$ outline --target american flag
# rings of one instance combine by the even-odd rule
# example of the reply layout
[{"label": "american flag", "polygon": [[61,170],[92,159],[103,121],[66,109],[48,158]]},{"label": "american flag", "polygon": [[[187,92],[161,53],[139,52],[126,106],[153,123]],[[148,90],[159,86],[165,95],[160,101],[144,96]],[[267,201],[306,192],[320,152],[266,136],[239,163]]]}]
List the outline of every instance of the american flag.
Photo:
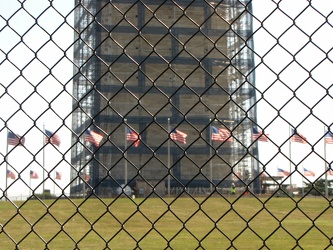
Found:
[{"label": "american flag", "polygon": [[8,138],[7,136],[8,141],[8,145],[12,145],[14,146],[19,145],[23,146],[25,142],[25,138],[13,133],[9,131],[8,134]]},{"label": "american flag", "polygon": [[268,134],[267,135],[263,134],[263,132],[256,127],[253,127],[253,134],[252,136],[253,140],[256,140],[264,142],[269,142],[268,137],[267,138]]},{"label": "american flag", "polygon": [[37,173],[36,172],[31,170],[30,173],[30,178],[33,179],[38,179],[39,178]]},{"label": "american flag", "polygon": [[331,175],[333,175],[333,170],[329,167],[327,167],[326,170],[327,171],[326,174]]},{"label": "american flag", "polygon": [[313,176],[314,178],[315,174],[313,171],[309,170],[307,170],[307,169],[303,167],[303,170],[304,176]]},{"label": "american flag", "polygon": [[7,172],[7,178],[14,179],[16,179],[16,175],[13,173],[14,172],[8,169]]},{"label": "american flag", "polygon": [[333,135],[331,131],[327,131],[326,136],[325,134],[325,139],[324,139],[326,144],[333,144]]},{"label": "american flag", "polygon": [[185,133],[175,129],[173,129],[170,134],[170,138],[174,141],[177,141],[181,143],[186,144],[186,140],[187,134],[185,134]]},{"label": "american flag", "polygon": [[260,177],[267,178],[265,177],[270,177],[264,172],[263,171],[260,175]]},{"label": "american flag", "polygon": [[52,132],[48,130],[45,130],[46,137],[45,138],[45,142],[46,144],[49,143],[53,144],[59,147],[61,142],[60,139],[60,137],[56,134],[55,134]]},{"label": "american flag", "polygon": [[62,176],[62,173],[61,172],[57,172],[56,170],[56,175],[55,179],[60,180],[61,180]]},{"label": "american flag", "polygon": [[85,135],[84,140],[90,142],[96,146],[97,147],[99,146],[101,141],[103,138],[103,136],[93,131],[89,130],[88,129],[85,133]]},{"label": "american flag", "polygon": [[291,173],[280,168],[277,169],[278,171],[277,175],[280,176],[289,176],[290,174]]},{"label": "american flag", "polygon": [[293,135],[291,139],[292,142],[302,143],[303,144],[307,143],[307,141],[306,136],[305,138],[302,134],[298,133],[293,129],[292,128],[292,133]]},{"label": "american flag", "polygon": [[90,179],[90,174],[82,172],[79,173],[79,174],[81,178],[85,180],[87,183]]},{"label": "american flag", "polygon": [[140,140],[140,136],[134,131],[127,127],[126,128],[127,132],[126,134],[126,138],[128,141],[132,141],[134,142],[134,146],[137,147],[139,146]]},{"label": "american flag", "polygon": [[217,129],[216,127],[212,126],[211,129],[212,129],[211,140],[214,141],[224,141],[231,142],[232,140],[231,134],[229,130],[223,128]]},{"label": "american flag", "polygon": [[333,170],[329,167],[327,167],[327,175],[333,175]]},{"label": "american flag", "polygon": [[235,171],[232,177],[234,181],[235,181],[239,180],[243,178],[242,173],[239,171],[236,172]]}]

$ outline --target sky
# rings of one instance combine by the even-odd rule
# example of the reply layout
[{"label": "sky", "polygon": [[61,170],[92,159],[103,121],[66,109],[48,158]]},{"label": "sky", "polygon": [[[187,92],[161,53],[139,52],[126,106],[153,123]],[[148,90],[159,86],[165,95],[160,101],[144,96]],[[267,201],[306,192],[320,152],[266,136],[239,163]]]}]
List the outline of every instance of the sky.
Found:
[{"label": "sky", "polygon": [[[325,166],[323,161],[324,155],[324,143],[322,138],[325,132],[326,126],[330,126],[333,120],[331,90],[332,81],[328,72],[332,71],[332,48],[333,30],[332,26],[333,18],[330,14],[333,10],[333,2],[322,0],[308,1],[304,0],[286,1],[259,1],[253,1],[253,7],[255,16],[254,25],[254,43],[256,55],[256,88],[260,91],[257,95],[259,102],[257,106],[258,110],[258,123],[265,131],[276,145],[269,143],[259,142],[259,156],[269,174],[276,175],[278,167],[290,171],[289,154],[293,163],[291,171],[295,169],[294,165],[298,165],[298,169],[301,173],[303,167],[316,173],[316,177],[308,177],[312,182],[324,172]],[[298,132],[305,136],[313,148],[309,144],[291,143],[291,150],[289,146],[290,126],[296,128]],[[332,162],[332,145],[326,145],[327,161]],[[301,185],[303,178],[295,173],[293,177],[293,184]],[[281,154],[277,148],[281,146]]]},{"label": "sky", "polygon": [[[44,160],[46,170],[51,171],[50,178],[55,178],[55,171],[63,172],[63,178],[55,183],[47,179],[45,189],[50,189],[52,193],[60,194],[63,188],[68,195],[69,174],[70,166],[61,155],[70,163],[70,140],[70,136],[72,98],[70,94],[72,90],[73,58],[73,13],[74,1],[64,0],[38,0],[16,1],[0,0],[0,126],[0,151],[2,158],[6,153],[7,128],[20,135],[24,135],[26,139],[26,148],[9,146],[8,162],[19,172],[26,168],[20,175],[20,180],[7,180],[9,196],[20,197],[26,184],[36,189],[37,193],[42,191],[41,183],[43,174],[42,166]],[[259,157],[267,173],[276,176],[278,167],[290,171],[289,151],[291,159],[299,169],[304,167],[316,173],[316,177],[309,177],[311,182],[324,172],[324,144],[322,139],[325,129],[323,122],[330,127],[333,120],[331,89],[332,82],[329,73],[333,71],[333,66],[331,61],[333,33],[333,18],[330,14],[333,10],[333,1],[321,0],[308,1],[304,0],[252,0],[254,17],[253,23],[256,72],[255,70],[258,105],[258,124],[274,143],[259,142]],[[44,152],[40,150],[43,144],[43,128],[57,133],[63,139],[59,148],[48,144]],[[289,147],[290,126],[297,127],[297,131],[306,137],[311,145],[294,143]],[[0,171],[0,188],[5,188],[5,164],[2,160]],[[333,159],[333,145],[327,145],[327,159],[330,163]],[[30,170],[36,171],[41,178],[31,181],[29,177]],[[292,180],[299,186],[303,182],[300,175],[294,174]]]},{"label": "sky", "polygon": [[[69,163],[71,155],[67,152],[70,147],[70,139],[64,138],[71,138],[71,118],[70,114],[72,103],[71,93],[72,89],[73,61],[73,23],[74,17],[72,11],[75,2],[66,0],[56,0],[51,2],[54,8],[50,8],[50,1],[40,0],[31,0],[23,1],[22,8],[19,1],[0,0],[0,61],[0,73],[1,77],[0,94],[0,123],[1,127],[0,136],[0,152],[3,157],[7,149],[6,143],[7,131],[6,127],[18,135],[24,135],[26,148],[9,146],[8,162],[10,163],[9,169],[13,170],[10,166],[15,166],[17,173],[26,168],[16,180],[7,179],[8,191],[6,195],[19,198],[24,189],[23,195],[27,195],[26,184],[36,189],[36,193],[42,193],[43,160],[46,170],[50,172],[50,178],[55,178],[56,171],[63,173],[62,179],[55,182],[49,180],[45,181],[45,189],[49,189],[53,193],[60,194],[61,189],[66,189],[65,193],[69,193],[67,186],[69,182],[69,164],[62,160],[62,154]],[[44,143],[43,132],[44,128],[59,135],[61,142],[60,147],[55,147],[51,145],[46,146],[44,152],[41,149]],[[2,162],[0,172],[0,188],[4,188],[6,183],[5,172],[5,163]],[[39,179],[29,179],[30,170],[37,172]],[[48,178],[45,171],[43,177]]]}]

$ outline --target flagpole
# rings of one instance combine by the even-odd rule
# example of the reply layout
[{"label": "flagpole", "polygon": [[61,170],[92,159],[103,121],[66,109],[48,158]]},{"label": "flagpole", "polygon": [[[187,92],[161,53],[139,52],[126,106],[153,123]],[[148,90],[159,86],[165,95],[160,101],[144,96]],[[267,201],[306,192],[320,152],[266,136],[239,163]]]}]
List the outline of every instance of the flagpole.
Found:
[{"label": "flagpole", "polygon": [[209,138],[210,148],[209,152],[210,156],[209,154],[210,160],[209,166],[210,168],[209,167],[210,174],[210,193],[212,193],[213,189],[212,180],[213,176],[212,163],[212,138],[211,133],[212,135],[212,130],[211,123],[212,119],[210,117],[209,122],[210,126],[209,127]]},{"label": "flagpole", "polygon": [[[251,166],[252,164],[251,171],[251,177],[252,181],[251,186],[253,193],[254,191],[253,185],[254,179],[254,165],[255,163],[253,155],[251,158]],[[258,136],[256,143],[255,141],[256,148],[253,147],[253,151],[252,152],[254,156],[257,151],[257,156],[259,160],[259,138]],[[258,177],[259,179],[259,183],[258,187],[259,195],[261,195],[261,175],[260,173]],[[254,125],[252,121],[252,129],[251,127],[252,134],[252,138],[253,140],[254,129]],[[257,159],[258,167],[258,174],[260,171],[260,166],[258,161]],[[263,136],[263,132],[261,130],[261,136]],[[259,131],[258,131],[254,131],[257,132],[258,132],[259,135]],[[257,129],[258,130],[258,126]]]},{"label": "flagpole", "polygon": [[45,193],[45,124],[43,124],[43,145],[42,143],[43,147],[42,156],[43,157],[42,161],[43,171],[43,188],[42,192],[44,197]]},{"label": "flagpole", "polygon": [[[252,179],[251,186],[251,191],[254,192],[253,184],[254,180],[254,165],[255,163],[254,158],[252,155],[251,160],[251,181]],[[257,139],[257,141],[255,143],[257,150],[258,153],[257,156],[259,160],[259,142],[258,144],[259,139]],[[253,130],[254,126],[252,121],[252,134],[253,136],[253,132],[254,128]],[[254,156],[255,154],[255,150],[254,146],[252,152]],[[259,189],[260,190],[260,174],[259,176]],[[259,195],[261,192],[259,191]],[[253,140],[253,137],[252,138]]]},{"label": "flagpole", "polygon": [[[327,172],[326,154],[326,143],[325,139],[326,135],[326,131],[325,133],[326,129],[324,125],[324,161],[325,159],[324,163],[325,179],[325,195],[327,199],[328,197],[328,187]],[[328,131],[327,132],[328,134]]]},{"label": "flagpole", "polygon": [[8,127],[7,129],[7,136],[6,134],[7,138],[6,151],[5,161],[6,159],[6,168],[5,172],[6,170],[5,177],[6,177],[5,182],[5,200],[8,200],[7,196],[8,180],[7,174],[8,172]]},{"label": "flagpole", "polygon": [[127,119],[124,119],[125,124],[124,129],[125,127],[124,132],[125,132],[124,139],[124,150],[125,150],[124,154],[125,158],[124,173],[124,183],[126,187],[127,183],[127,130],[126,132],[127,124],[126,126],[127,122]]},{"label": "flagpole", "polygon": [[[86,181],[85,183],[86,177],[86,159],[85,150],[82,151],[84,162],[83,160],[84,167],[85,165],[84,169],[82,166],[82,161],[81,159],[83,158],[80,158],[80,164],[79,175],[80,175],[82,168],[83,168],[84,180],[85,181],[81,181],[82,183],[82,185],[83,197],[87,197],[85,196],[86,194]],[[79,138],[79,140],[84,146],[85,144],[85,142],[83,138],[83,142],[81,138]]]},{"label": "flagpole", "polygon": [[33,195],[32,194],[31,187],[31,167],[30,165],[29,176],[29,196]]},{"label": "flagpole", "polygon": [[54,175],[53,186],[53,191],[55,197],[55,187],[56,175],[56,171],[54,171]]},{"label": "flagpole", "polygon": [[[168,180],[167,187],[168,197],[170,197],[170,177],[171,173],[170,166],[170,138],[168,138],[168,148],[167,159],[168,175],[167,182]],[[171,132],[170,129],[170,118],[168,118],[168,130],[169,134]]]},{"label": "flagpole", "polygon": [[304,197],[304,168],[302,164],[302,197]]},{"label": "flagpole", "polygon": [[292,186],[292,176],[291,172],[292,174],[291,168],[292,170],[291,152],[291,128],[289,124],[289,136],[290,134],[289,141],[289,158],[290,176],[289,175],[290,181],[290,193],[291,197],[293,194],[292,189],[293,191]]}]

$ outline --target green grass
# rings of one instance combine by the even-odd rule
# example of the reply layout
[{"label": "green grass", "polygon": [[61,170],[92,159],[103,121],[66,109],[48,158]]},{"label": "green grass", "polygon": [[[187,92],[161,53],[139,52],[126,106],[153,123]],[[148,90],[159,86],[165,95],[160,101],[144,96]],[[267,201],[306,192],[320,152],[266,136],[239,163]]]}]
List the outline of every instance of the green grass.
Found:
[{"label": "green grass", "polygon": [[199,198],[182,197],[177,199],[171,198],[160,199],[156,198],[131,200],[127,198],[111,199],[75,199],[47,200],[43,201],[33,200],[12,203],[8,201],[0,201],[0,223],[2,227],[0,233],[1,249],[14,249],[18,245],[17,249],[43,249],[47,247],[53,249],[103,249],[107,247],[111,249],[220,249],[291,249],[298,245],[297,249],[323,249],[330,246],[330,240],[333,236],[333,227],[332,223],[333,211],[328,200],[321,198],[307,198],[300,200],[294,200],[287,198],[258,199],[253,197],[230,198],[226,199],[221,197]]}]

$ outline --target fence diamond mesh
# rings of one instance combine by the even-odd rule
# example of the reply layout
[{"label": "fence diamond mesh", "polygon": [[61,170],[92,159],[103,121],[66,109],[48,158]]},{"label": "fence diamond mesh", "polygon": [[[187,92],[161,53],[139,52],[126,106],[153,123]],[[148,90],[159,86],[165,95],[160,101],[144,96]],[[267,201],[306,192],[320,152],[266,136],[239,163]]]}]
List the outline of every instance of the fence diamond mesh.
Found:
[{"label": "fence diamond mesh", "polygon": [[122,0],[102,1],[80,0],[73,1],[59,0],[2,0],[0,11],[0,100],[1,138],[0,153],[2,157],[0,172],[0,238],[3,249],[271,249],[329,249],[332,245],[332,155],[332,101],[330,73],[332,69],[331,50],[333,5],[330,1],[244,0],[199,1],[183,0]]}]

